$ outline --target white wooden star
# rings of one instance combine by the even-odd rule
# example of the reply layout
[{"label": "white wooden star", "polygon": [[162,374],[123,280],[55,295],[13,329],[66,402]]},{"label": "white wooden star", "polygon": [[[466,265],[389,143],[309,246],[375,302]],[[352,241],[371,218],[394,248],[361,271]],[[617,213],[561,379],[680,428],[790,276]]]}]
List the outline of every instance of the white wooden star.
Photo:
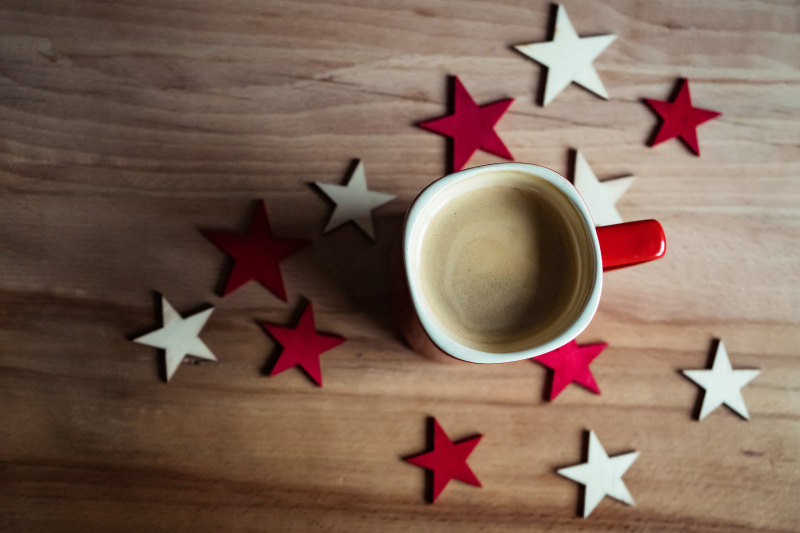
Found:
[{"label": "white wooden star", "polygon": [[375,240],[371,211],[393,200],[395,195],[368,190],[363,166],[363,162],[359,161],[346,186],[316,182],[316,185],[337,205],[322,233],[326,233],[341,226],[347,222],[352,221],[373,240]]},{"label": "white wooden star", "polygon": [[630,505],[634,505],[633,499],[621,478],[639,455],[639,451],[623,454],[613,457],[609,457],[593,431],[589,432],[588,458],[586,463],[564,468],[557,470],[558,474],[584,485],[585,491],[583,517],[587,518],[604,496],[609,496]]},{"label": "white wooden star", "polygon": [[585,201],[596,226],[601,226],[617,224],[623,221],[614,205],[631,185],[635,177],[629,176],[606,180],[600,182],[581,153],[576,150],[575,157],[574,185]]},{"label": "white wooden star", "polygon": [[682,370],[683,374],[705,390],[703,402],[699,418],[701,420],[723,403],[743,418],[749,421],[749,415],[741,393],[742,388],[760,374],[760,370],[754,369],[747,369],[733,370],[725,347],[722,341],[719,341],[711,370]]},{"label": "white wooden star", "polygon": [[552,41],[514,46],[518,51],[548,68],[543,105],[547,105],[567,86],[573,81],[607,100],[608,94],[592,64],[593,60],[598,56],[616,39],[616,35],[604,35],[580,38],[576,33],[563,6],[559,5],[557,11],[554,35]]},{"label": "white wooden star", "polygon": [[171,379],[178,366],[187,355],[203,359],[216,361],[216,357],[198,336],[214,309],[210,308],[185,318],[181,317],[166,299],[162,295],[162,304],[163,324],[161,328],[134,339],[135,342],[165,350],[166,370],[167,382]]}]

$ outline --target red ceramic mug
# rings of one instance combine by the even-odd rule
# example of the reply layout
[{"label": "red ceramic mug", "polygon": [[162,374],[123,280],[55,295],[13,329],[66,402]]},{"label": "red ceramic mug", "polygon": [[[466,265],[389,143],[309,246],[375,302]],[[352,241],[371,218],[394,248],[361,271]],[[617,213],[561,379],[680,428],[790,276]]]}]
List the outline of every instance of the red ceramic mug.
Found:
[{"label": "red ceramic mug", "polygon": [[[400,326],[407,341],[414,350],[434,359],[456,359],[476,363],[494,363],[509,362],[538,356],[563,346],[577,337],[588,325],[596,312],[601,292],[603,271],[646,262],[663,257],[666,247],[662,226],[656,220],[645,220],[595,228],[584,201],[572,184],[553,170],[536,165],[517,163],[503,163],[467,169],[441,178],[422,191],[409,208],[404,224],[401,245],[393,260],[393,288]],[[577,272],[570,294],[570,302],[561,309],[558,316],[548,317],[548,327],[527,338],[518,339],[511,343],[470,343],[446,325],[435,312],[423,287],[420,270],[423,263],[423,241],[433,219],[448,203],[464,194],[498,185],[519,188],[536,195],[547,195],[569,236],[569,246],[574,247]]]}]

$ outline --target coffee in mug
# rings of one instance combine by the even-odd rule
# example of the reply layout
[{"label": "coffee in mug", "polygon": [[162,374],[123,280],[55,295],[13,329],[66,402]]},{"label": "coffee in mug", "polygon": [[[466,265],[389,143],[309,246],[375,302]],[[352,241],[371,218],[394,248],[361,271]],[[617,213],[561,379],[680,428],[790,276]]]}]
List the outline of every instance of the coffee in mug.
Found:
[{"label": "coffee in mug", "polygon": [[546,332],[565,312],[574,298],[579,254],[567,223],[556,205],[558,190],[536,191],[503,183],[508,177],[499,173],[497,184],[456,196],[443,205],[432,218],[423,236],[420,270],[421,287],[431,309],[443,326],[463,343],[488,351],[503,350]]},{"label": "coffee in mug", "polygon": [[582,241],[590,241],[578,212],[573,209],[570,200],[556,187],[546,181],[533,179],[529,174],[511,170],[499,170],[482,173],[472,187],[451,191],[432,213],[422,235],[418,273],[421,291],[439,326],[460,343],[482,351],[503,353],[536,344],[553,336],[555,330],[573,320],[574,304],[592,280],[579,283]]},{"label": "coffee in mug", "polygon": [[400,328],[412,348],[433,359],[446,356],[477,363],[495,363],[515,361],[544,354],[573,340],[589,324],[597,308],[601,292],[603,271],[636,264],[663,257],[666,248],[663,230],[656,220],[646,220],[595,228],[585,204],[574,187],[558,173],[541,166],[517,163],[506,163],[463,170],[437,180],[420,193],[407,213],[392,282]]}]

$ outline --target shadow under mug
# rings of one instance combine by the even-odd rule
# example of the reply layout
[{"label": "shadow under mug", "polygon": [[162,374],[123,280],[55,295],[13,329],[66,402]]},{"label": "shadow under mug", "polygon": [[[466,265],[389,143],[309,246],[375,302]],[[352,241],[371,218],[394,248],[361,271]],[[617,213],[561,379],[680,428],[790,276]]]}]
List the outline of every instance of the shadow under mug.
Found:
[{"label": "shadow under mug", "polygon": [[[503,363],[535,357],[552,351],[575,339],[590,323],[597,309],[602,288],[602,272],[642,263],[664,257],[666,242],[662,226],[655,220],[645,220],[600,227],[595,227],[584,201],[571,183],[553,170],[536,165],[519,163],[501,163],[472,168],[448,175],[432,183],[417,196],[406,214],[400,241],[393,251],[390,276],[396,316],[403,335],[412,349],[428,358],[444,361],[461,360],[476,363]],[[509,350],[484,350],[461,341],[438,321],[427,303],[418,272],[424,232],[440,207],[461,194],[488,186],[486,180],[505,175],[512,176],[516,186],[522,186],[535,192],[549,185],[563,195],[562,204],[571,217],[575,239],[584,257],[582,268],[588,269],[584,278],[585,290],[566,322],[546,338],[529,345],[518,346]]]}]

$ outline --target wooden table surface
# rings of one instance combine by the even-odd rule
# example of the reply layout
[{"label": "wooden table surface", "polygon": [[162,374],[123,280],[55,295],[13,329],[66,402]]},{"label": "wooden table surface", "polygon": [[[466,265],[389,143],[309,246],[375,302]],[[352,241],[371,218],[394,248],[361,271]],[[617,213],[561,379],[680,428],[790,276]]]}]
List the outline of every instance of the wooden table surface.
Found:
[{"label": "wooden table surface", "polygon": [[[0,529],[7,531],[686,531],[796,531],[800,526],[800,41],[796,1],[568,2],[565,7],[579,35],[614,33],[620,37],[594,62],[611,98],[607,100],[571,85],[546,108],[537,103],[545,69],[511,50],[513,44],[547,40],[553,6],[543,1],[414,0],[394,2],[139,0],[133,2],[4,0],[0,7]],[[398,337],[388,296],[386,265],[406,208],[421,188],[445,173],[446,140],[413,125],[447,112],[447,75],[458,75],[478,103],[516,98],[497,129],[516,159],[571,173],[571,149],[580,149],[600,179],[631,173],[638,178],[617,205],[624,219],[658,218],[668,234],[668,255],[659,262],[607,274],[599,312],[580,342],[607,341],[610,347],[592,364],[601,397],[572,384],[551,404],[542,399],[547,370],[529,361],[501,365],[439,364],[417,357]],[[205,228],[244,230],[257,199],[264,199],[277,235],[314,239],[312,246],[283,263],[287,304],[254,282],[223,299],[217,294],[228,260],[198,231]],[[270,378],[263,371],[279,350],[258,322],[290,323],[304,297],[313,302],[319,329],[347,336],[348,342],[322,356],[323,389],[296,368]],[[160,352],[129,340],[159,326],[158,293],[185,314],[209,304],[217,308],[202,335],[219,362],[181,366],[170,384],[163,382]],[[577,517],[580,486],[555,474],[557,468],[581,462],[585,430],[594,430],[610,455],[638,449],[640,457],[624,477],[636,507],[605,498],[587,520]],[[469,461],[484,488],[452,482],[433,506],[424,502],[425,472],[400,458],[426,449],[426,417],[435,416],[453,439],[485,434]],[[743,390],[751,422],[722,407],[700,423],[692,417],[700,392],[678,369],[704,367],[716,339],[723,338],[735,368],[761,368],[762,374]],[[398,195],[394,202],[376,211],[377,242],[373,245],[353,224],[322,236],[331,206],[309,182],[342,183],[355,157],[364,160],[369,187]],[[668,99],[678,77],[690,78],[694,104],[724,113],[699,129],[702,158],[676,140],[651,148],[645,145],[659,121],[641,98]],[[501,161],[482,152],[469,165]]]}]

